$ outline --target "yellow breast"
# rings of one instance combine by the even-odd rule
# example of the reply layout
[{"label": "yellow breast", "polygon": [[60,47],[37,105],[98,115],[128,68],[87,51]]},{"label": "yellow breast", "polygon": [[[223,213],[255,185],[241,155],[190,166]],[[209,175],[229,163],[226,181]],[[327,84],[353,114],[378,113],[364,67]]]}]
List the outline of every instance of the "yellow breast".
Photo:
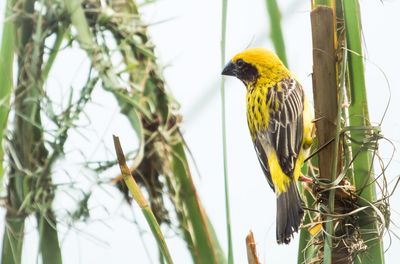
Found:
[{"label": "yellow breast", "polygon": [[256,136],[257,132],[263,129],[266,129],[269,121],[269,117],[270,117],[268,108],[269,106],[266,101],[267,91],[268,93],[268,87],[262,86],[258,86],[247,90],[246,98],[247,118],[249,128],[252,139],[254,140]]}]

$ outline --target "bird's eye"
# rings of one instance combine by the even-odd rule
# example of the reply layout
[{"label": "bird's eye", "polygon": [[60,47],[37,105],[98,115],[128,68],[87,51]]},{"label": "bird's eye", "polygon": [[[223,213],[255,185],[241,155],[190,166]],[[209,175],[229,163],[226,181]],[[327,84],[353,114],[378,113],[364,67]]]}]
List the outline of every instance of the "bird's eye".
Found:
[{"label": "bird's eye", "polygon": [[243,67],[245,63],[242,59],[238,59],[236,62],[236,64],[239,68]]}]

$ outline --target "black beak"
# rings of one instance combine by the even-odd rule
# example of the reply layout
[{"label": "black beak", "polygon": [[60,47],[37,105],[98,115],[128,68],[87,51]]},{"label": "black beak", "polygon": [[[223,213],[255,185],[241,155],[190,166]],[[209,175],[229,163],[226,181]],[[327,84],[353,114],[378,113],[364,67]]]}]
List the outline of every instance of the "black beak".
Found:
[{"label": "black beak", "polygon": [[223,75],[230,76],[236,76],[235,71],[235,66],[230,60],[225,66],[221,74]]}]

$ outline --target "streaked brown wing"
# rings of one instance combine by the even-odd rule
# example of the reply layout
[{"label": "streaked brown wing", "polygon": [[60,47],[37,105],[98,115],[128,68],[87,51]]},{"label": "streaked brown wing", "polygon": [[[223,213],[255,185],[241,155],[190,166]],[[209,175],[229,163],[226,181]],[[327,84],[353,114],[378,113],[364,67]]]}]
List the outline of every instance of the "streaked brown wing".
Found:
[{"label": "streaked brown wing", "polygon": [[299,154],[303,136],[303,102],[304,94],[301,86],[294,78],[289,78],[281,81],[281,90],[276,86],[269,89],[266,100],[268,105],[273,106],[277,105],[277,108],[269,107],[270,114],[269,125],[265,131],[258,131],[254,144],[261,165],[271,187],[274,189],[271,178],[268,166],[266,151],[263,146],[267,145],[273,148],[276,153],[283,172],[287,175],[292,178],[297,158]]}]

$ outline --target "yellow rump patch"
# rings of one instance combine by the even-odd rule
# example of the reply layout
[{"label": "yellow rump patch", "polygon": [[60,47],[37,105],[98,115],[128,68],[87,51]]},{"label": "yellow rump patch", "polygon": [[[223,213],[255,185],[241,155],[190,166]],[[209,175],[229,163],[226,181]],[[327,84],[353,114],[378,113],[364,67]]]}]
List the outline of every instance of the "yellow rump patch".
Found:
[{"label": "yellow rump patch", "polygon": [[274,184],[276,194],[279,195],[287,191],[287,188],[290,183],[290,177],[285,174],[282,170],[275,152],[273,149],[270,149],[267,154],[268,163],[273,184]]}]

